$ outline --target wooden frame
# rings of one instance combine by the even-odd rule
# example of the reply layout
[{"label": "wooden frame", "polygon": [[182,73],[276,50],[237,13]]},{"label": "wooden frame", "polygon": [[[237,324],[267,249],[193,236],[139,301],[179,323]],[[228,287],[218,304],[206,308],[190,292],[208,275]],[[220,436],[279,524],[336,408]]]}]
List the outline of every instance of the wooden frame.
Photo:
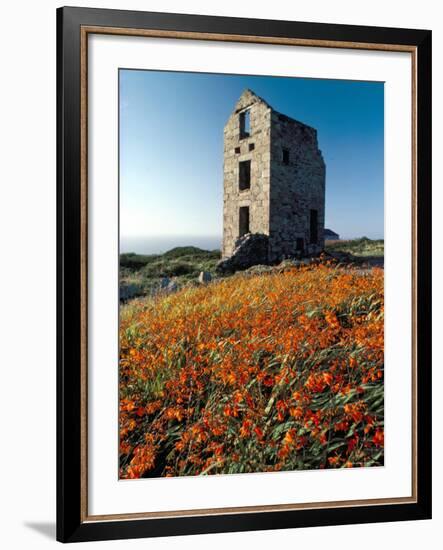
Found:
[{"label": "wooden frame", "polygon": [[[431,516],[431,174],[431,32],[426,31],[227,18],[80,8],[61,8],[57,10],[58,162],[58,372],[57,539],[63,542],[278,528],[349,523],[425,519]],[[413,80],[412,108],[413,164],[412,168],[413,254],[413,420],[412,433],[413,495],[407,498],[202,510],[97,516],[88,515],[87,476],[87,149],[87,38],[90,33],[164,37],[192,39],[411,52]]]}]

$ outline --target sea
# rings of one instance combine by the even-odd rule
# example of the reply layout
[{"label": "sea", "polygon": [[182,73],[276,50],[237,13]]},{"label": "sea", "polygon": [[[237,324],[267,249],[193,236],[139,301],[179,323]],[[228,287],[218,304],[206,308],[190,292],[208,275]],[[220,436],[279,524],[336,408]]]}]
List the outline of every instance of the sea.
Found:
[{"label": "sea", "polygon": [[215,250],[221,248],[222,239],[221,235],[215,236],[202,236],[180,235],[178,236],[153,236],[125,237],[120,237],[120,253],[126,253],[133,252],[139,254],[162,254],[173,248],[183,246],[194,246],[206,250]]}]

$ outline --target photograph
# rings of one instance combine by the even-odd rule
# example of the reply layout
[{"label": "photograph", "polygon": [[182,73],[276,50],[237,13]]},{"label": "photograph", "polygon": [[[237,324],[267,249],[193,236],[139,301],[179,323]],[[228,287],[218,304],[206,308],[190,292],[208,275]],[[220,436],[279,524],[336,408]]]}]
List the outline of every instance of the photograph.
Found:
[{"label": "photograph", "polygon": [[432,514],[431,391],[431,276],[432,254],[431,207],[431,113],[432,33],[413,20],[403,27],[397,12],[358,24],[339,18],[329,5],[333,23],[317,18],[240,14],[236,16],[74,7],[57,8],[57,386],[57,541],[74,542],[291,529],[381,523],[430,519]]},{"label": "photograph", "polygon": [[443,73],[432,68],[443,49],[443,22],[436,1],[397,4],[373,0],[368,8],[346,0],[306,2],[244,2],[83,0],[75,5],[27,0],[2,4],[2,104],[3,261],[3,420],[2,547],[8,550],[50,550],[58,544],[84,543],[78,550],[262,550],[358,546],[358,550],[435,548],[443,533],[443,475],[433,459],[443,456],[443,411],[437,395],[443,384],[443,368],[433,368],[442,326],[443,287],[431,279],[438,271],[439,223],[442,231],[443,164],[432,162],[433,144],[439,152],[443,135],[432,121],[433,104],[442,115]]},{"label": "photograph", "polygon": [[119,215],[119,479],[240,474],[350,468],[384,467],[384,209],[385,82],[118,68]]}]

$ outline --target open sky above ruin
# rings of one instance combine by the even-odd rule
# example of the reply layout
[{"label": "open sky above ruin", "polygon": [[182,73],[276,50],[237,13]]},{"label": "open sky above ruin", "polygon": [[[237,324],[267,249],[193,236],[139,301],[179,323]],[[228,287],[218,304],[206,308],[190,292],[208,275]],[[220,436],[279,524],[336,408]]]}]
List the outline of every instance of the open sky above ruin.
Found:
[{"label": "open sky above ruin", "polygon": [[120,70],[120,222],[121,250],[149,253],[164,251],[174,246],[187,245],[215,248],[220,247],[222,230],[223,182],[223,128],[243,90],[248,87],[278,111],[316,128],[319,142],[326,164],[326,226],[346,238],[360,237],[383,238],[384,200],[384,88],[382,83],[293,78],[127,70]]}]

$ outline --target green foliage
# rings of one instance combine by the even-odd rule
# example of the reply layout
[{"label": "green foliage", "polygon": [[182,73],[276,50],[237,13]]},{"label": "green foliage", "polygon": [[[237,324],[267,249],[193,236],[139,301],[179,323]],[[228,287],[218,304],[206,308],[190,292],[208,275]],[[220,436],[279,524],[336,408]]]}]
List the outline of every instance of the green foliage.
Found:
[{"label": "green foliage", "polygon": [[137,288],[137,293],[125,290],[122,294],[122,299],[126,300],[136,296],[149,295],[159,288],[161,279],[165,277],[173,278],[179,287],[191,284],[196,281],[200,272],[205,271],[210,272],[212,276],[216,278],[215,267],[220,258],[220,250],[207,251],[191,246],[174,248],[163,254],[142,255],[133,253],[125,253],[120,255],[120,289]]},{"label": "green foliage", "polygon": [[165,258],[177,258],[190,257],[199,258],[216,259],[220,259],[220,251],[218,250],[209,251],[201,249],[197,247],[191,246],[185,246],[181,247],[176,247],[164,253],[163,256]]},{"label": "green foliage", "polygon": [[141,268],[152,262],[156,261],[160,256],[156,254],[148,255],[142,255],[131,252],[129,253],[124,253],[120,254],[120,268],[127,268],[132,270],[136,270]]},{"label": "green foliage", "polygon": [[384,257],[384,240],[372,240],[366,237],[362,237],[362,238],[350,240],[339,240],[326,242],[325,249],[330,252],[342,252],[353,255],[357,258],[374,257]]}]

